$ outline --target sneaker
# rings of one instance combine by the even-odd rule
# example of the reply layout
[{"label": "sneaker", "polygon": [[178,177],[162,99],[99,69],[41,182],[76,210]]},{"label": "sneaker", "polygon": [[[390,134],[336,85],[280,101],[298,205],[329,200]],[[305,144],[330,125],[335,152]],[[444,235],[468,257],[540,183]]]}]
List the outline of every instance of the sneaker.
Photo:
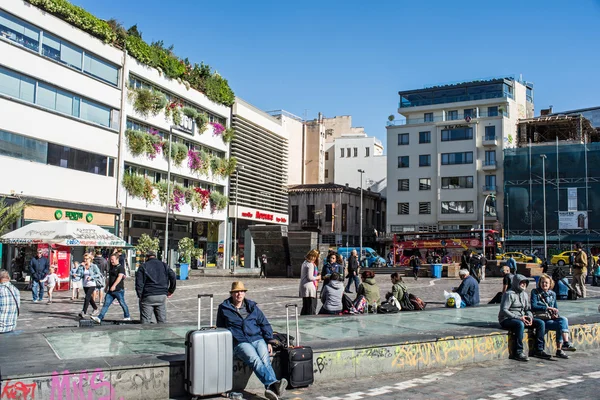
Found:
[{"label": "sneaker", "polygon": [[97,317],[92,315],[90,318],[95,322],[99,324],[101,323],[101,319]]},{"label": "sneaker", "polygon": [[529,361],[529,359],[524,353],[520,352],[518,353],[512,357],[512,359],[523,362],[525,362]]},{"label": "sneaker", "polygon": [[551,355],[547,353],[543,350],[538,350],[534,352],[533,356],[537,358],[546,359],[551,359]]},{"label": "sneaker", "polygon": [[86,316],[84,312],[83,311],[79,313],[78,316],[82,319],[84,319]]},{"label": "sneaker", "polygon": [[39,301],[37,300],[33,300],[33,303],[37,303]]},{"label": "sneaker", "polygon": [[131,321],[131,318],[129,317],[125,318],[124,317],[123,321]]},{"label": "sneaker", "polygon": [[286,379],[282,377],[282,379],[270,385],[270,388],[273,389],[276,394],[281,398],[284,394],[288,383]]},{"label": "sneaker", "polygon": [[566,343],[563,343],[562,348],[563,351],[569,351],[573,352],[577,349],[568,342],[564,342]]},{"label": "sneaker", "polygon": [[99,311],[97,310],[99,309],[94,309],[91,314],[93,316],[97,315]]},{"label": "sneaker", "polygon": [[558,358],[569,359],[569,357],[564,351],[559,349],[558,351],[557,349],[556,357]]},{"label": "sneaker", "polygon": [[279,400],[279,398],[275,392],[269,389],[266,389],[265,392],[264,397],[269,400]]}]

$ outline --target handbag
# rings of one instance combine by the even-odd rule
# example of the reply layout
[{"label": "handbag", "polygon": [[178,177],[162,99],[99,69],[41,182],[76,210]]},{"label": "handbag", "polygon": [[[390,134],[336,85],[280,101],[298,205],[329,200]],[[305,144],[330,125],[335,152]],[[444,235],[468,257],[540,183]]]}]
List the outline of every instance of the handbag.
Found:
[{"label": "handbag", "polygon": [[103,274],[99,271],[98,267],[96,267],[96,271],[99,272],[93,279],[97,289],[99,289],[103,288],[106,284],[105,278]]},{"label": "handbag", "polygon": [[[533,314],[535,319],[536,318],[545,321],[547,321],[555,319],[559,317],[559,314],[553,315],[550,311],[546,310],[544,311],[537,311]],[[549,306],[545,300],[545,299],[540,296],[540,301],[548,307],[550,307]]]}]

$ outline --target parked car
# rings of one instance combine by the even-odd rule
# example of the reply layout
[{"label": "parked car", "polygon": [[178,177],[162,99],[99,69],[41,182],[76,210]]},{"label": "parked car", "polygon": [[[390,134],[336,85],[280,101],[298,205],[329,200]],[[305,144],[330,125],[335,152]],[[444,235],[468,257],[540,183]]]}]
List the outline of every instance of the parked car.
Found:
[{"label": "parked car", "polygon": [[[571,256],[575,257],[577,251],[573,250],[571,251],[565,251],[559,254],[552,256],[550,263],[553,264],[561,266],[568,265],[570,264],[570,260]],[[593,256],[595,262],[598,263],[598,256]]]},{"label": "parked car", "polygon": [[[498,260],[506,260],[512,255],[516,262],[526,263],[533,262],[533,257],[520,252],[505,252],[507,253],[500,254],[496,256],[497,261]],[[538,257],[537,258],[537,262],[538,264],[542,264],[542,260]]]}]

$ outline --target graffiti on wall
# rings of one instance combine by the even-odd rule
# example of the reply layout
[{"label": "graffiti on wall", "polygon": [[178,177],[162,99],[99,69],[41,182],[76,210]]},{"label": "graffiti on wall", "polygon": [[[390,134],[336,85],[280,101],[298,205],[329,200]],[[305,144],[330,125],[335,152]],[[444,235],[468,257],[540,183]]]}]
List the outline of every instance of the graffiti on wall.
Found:
[{"label": "graffiti on wall", "polygon": [[36,384],[34,383],[26,384],[22,382],[18,381],[13,381],[8,380],[2,383],[3,388],[0,397],[0,399],[5,400],[5,399],[10,400],[14,399],[25,400],[34,400],[35,396]]},{"label": "graffiti on wall", "polygon": [[71,374],[67,369],[60,374],[56,371],[52,373],[52,377],[50,385],[50,391],[49,400],[93,399],[100,400],[115,400],[117,399],[110,381],[109,377],[105,377],[104,372],[100,369],[95,369],[92,373],[85,372]]}]

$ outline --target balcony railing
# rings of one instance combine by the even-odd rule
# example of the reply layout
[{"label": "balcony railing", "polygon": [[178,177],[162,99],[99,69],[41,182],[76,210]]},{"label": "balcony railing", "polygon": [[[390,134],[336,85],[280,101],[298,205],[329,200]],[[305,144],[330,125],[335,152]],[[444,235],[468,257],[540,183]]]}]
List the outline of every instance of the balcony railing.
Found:
[{"label": "balcony railing", "polygon": [[473,101],[486,99],[503,98],[507,98],[514,99],[514,95],[505,91],[495,91],[497,92],[492,92],[469,95],[453,96],[442,97],[434,99],[428,99],[408,101],[408,100],[399,102],[399,108],[405,108],[423,106],[441,104],[460,102]]},{"label": "balcony railing", "polygon": [[496,160],[484,160],[484,164],[482,165],[487,166],[496,166]]},{"label": "balcony railing", "polygon": [[506,110],[498,110],[497,112],[493,112],[489,113],[486,111],[481,111],[477,114],[473,113],[471,114],[467,113],[457,114],[455,118],[451,118],[447,113],[445,119],[440,116],[436,116],[432,118],[409,118],[402,120],[387,121],[386,126],[400,126],[414,124],[424,124],[436,122],[463,121],[469,116],[472,120],[478,118],[482,118],[502,116],[508,117],[509,115]]},{"label": "balcony railing", "polygon": [[483,140],[486,141],[495,141],[497,140],[497,136],[495,135],[485,135]]},{"label": "balcony railing", "polygon": [[495,185],[483,185],[482,190],[485,192],[497,192],[497,186]]},{"label": "balcony railing", "polygon": [[301,227],[304,229],[319,229],[321,225],[321,223],[320,219],[305,219],[301,221]]}]

